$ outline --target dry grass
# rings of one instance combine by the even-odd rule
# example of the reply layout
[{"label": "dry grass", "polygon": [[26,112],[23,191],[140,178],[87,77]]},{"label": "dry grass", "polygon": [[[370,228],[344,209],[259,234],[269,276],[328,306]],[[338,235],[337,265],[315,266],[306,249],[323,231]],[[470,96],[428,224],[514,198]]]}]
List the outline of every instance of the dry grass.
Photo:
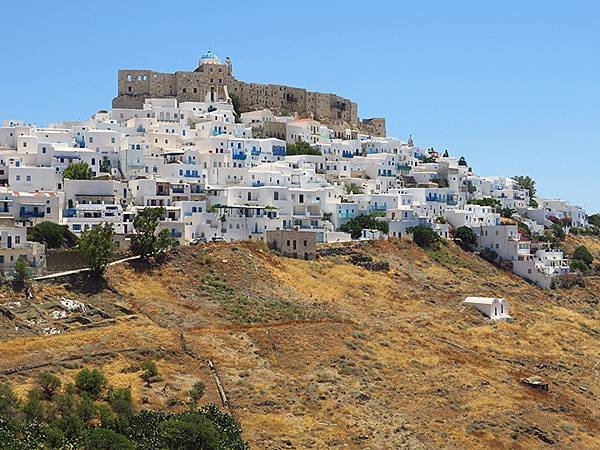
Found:
[{"label": "dry grass", "polygon": [[[599,341],[598,282],[590,279],[586,288],[545,292],[449,244],[430,255],[409,242],[372,242],[359,251],[390,263],[390,272],[372,272],[332,257],[307,262],[277,257],[263,248],[247,243],[183,249],[163,267],[139,272],[130,267],[111,268],[107,278],[115,291],[96,294],[94,302],[120,302],[139,314],[138,320],[124,318],[109,326],[51,336],[29,336],[0,340],[0,370],[47,360],[67,380],[83,365],[101,366],[114,386],[131,386],[137,404],[161,408],[183,408],[189,387],[199,378],[208,386],[206,401],[220,401],[205,362],[210,357],[216,364],[230,400],[231,411],[238,417],[253,448],[540,448],[552,445],[565,448],[594,448],[599,446]],[[515,322],[492,324],[470,309],[463,309],[460,303],[466,295],[500,295],[509,298]],[[148,358],[156,359],[164,381],[150,387],[145,386],[136,371],[125,370]],[[550,382],[551,392],[541,393],[519,383],[522,378],[536,374]],[[82,297],[64,285],[38,285],[37,294]],[[9,375],[25,389],[40,368]],[[89,356],[65,363],[69,355]]]}]

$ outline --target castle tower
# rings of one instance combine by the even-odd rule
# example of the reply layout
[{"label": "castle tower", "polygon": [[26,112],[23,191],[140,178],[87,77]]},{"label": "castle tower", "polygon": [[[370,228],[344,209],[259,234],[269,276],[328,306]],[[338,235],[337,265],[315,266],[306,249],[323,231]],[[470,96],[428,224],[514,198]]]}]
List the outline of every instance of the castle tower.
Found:
[{"label": "castle tower", "polygon": [[228,55],[225,59],[225,63],[227,66],[230,76],[233,73],[232,68],[232,61],[230,57]]}]

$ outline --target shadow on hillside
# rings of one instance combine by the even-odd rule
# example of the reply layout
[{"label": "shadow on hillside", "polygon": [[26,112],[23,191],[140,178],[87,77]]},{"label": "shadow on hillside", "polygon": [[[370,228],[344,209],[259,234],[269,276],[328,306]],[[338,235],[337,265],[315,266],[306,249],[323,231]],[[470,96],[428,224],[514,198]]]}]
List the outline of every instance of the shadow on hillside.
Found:
[{"label": "shadow on hillside", "polygon": [[68,279],[69,286],[71,291],[76,293],[89,295],[92,294],[96,294],[108,289],[112,291],[114,290],[109,284],[103,276],[94,274],[87,272],[71,275]]}]

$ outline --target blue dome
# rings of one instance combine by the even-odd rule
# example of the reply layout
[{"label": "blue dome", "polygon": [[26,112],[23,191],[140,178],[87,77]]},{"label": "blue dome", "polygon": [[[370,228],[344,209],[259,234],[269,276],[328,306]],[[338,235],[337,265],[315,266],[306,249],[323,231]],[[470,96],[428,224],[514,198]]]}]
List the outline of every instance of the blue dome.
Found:
[{"label": "blue dome", "polygon": [[210,50],[207,51],[207,52],[203,54],[201,58],[200,57],[201,62],[206,63],[206,62],[211,63],[220,63],[220,61],[216,54],[215,54]]}]

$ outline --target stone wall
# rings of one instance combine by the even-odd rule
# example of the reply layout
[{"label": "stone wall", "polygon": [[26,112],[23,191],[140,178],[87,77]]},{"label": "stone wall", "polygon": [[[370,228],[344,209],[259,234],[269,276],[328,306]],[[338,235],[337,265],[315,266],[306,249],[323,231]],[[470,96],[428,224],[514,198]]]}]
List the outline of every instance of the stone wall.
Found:
[{"label": "stone wall", "polygon": [[77,250],[73,249],[61,249],[57,250],[53,249],[48,249],[46,255],[46,268],[48,272],[52,273],[78,269],[86,267],[85,261]]},{"label": "stone wall", "polygon": [[[231,71],[231,67],[225,64],[208,64],[199,66],[194,72],[179,71],[173,74],[156,72],[149,70],[120,70],[118,74],[118,95],[113,101],[113,108],[128,108],[141,109],[146,98],[175,98],[179,101],[204,101],[207,93],[212,95],[211,102],[225,98],[224,85],[228,87],[230,93],[239,97],[242,112],[267,108],[278,114],[297,114],[301,116],[313,115],[317,120],[328,121],[342,121],[355,126],[362,126],[358,116],[358,105],[346,98],[330,93],[310,92],[305,89],[273,84],[248,83],[235,79]],[[381,122],[378,122],[377,129],[381,129]],[[385,121],[382,120],[385,136]]]}]

